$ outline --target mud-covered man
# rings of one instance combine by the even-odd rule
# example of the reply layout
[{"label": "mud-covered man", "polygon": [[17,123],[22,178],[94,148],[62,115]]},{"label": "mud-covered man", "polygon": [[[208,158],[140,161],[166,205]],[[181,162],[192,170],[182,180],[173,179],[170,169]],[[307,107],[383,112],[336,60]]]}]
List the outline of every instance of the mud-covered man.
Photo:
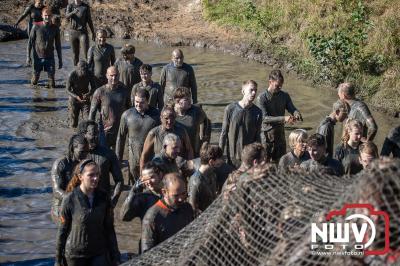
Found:
[{"label": "mud-covered man", "polygon": [[131,94],[131,99],[132,103],[134,101],[134,97],[137,91],[141,89],[144,89],[148,91],[150,96],[149,101],[149,105],[161,111],[163,108],[164,104],[163,95],[163,91],[159,83],[153,81],[152,78],[152,68],[151,66],[147,64],[143,64],[140,68],[140,74],[141,82],[138,83],[133,86]]},{"label": "mud-covered man", "polygon": [[176,134],[170,133],[164,137],[163,142],[163,147],[159,154],[156,154],[152,161],[154,163],[159,166],[159,167],[164,174],[173,173],[181,173],[180,166],[179,162],[183,162],[182,158],[179,156],[182,145],[180,138]]},{"label": "mud-covered man", "polygon": [[[263,114],[262,143],[266,149],[268,156],[273,163],[278,163],[280,158],[286,153],[286,144],[284,128],[284,123],[293,123],[297,121],[302,121],[302,117],[300,113],[296,108],[287,92],[282,91],[284,80],[283,76],[280,70],[273,70],[270,74],[268,79],[269,85],[268,89],[258,96],[258,104],[261,109]],[[287,110],[291,115],[285,115],[285,110]]]},{"label": "mud-covered man", "polygon": [[140,157],[142,152],[145,139],[149,131],[160,124],[159,118],[160,116],[159,112],[156,108],[149,106],[149,95],[148,91],[142,89],[137,91],[133,102],[135,106],[127,110],[122,114],[116,144],[116,153],[119,160],[122,161],[123,157],[126,137],[128,137],[129,179],[130,182],[137,180],[139,176],[139,167]]},{"label": "mud-covered man", "polygon": [[75,68],[70,74],[69,74],[66,85],[67,94],[69,95],[69,102],[70,124],[71,128],[76,128],[78,124],[79,114],[82,113],[85,120],[88,117],[90,108],[90,99],[94,92],[96,88],[94,79],[92,74],[89,72],[87,62],[81,59]]},{"label": "mud-covered man", "polygon": [[347,82],[339,84],[338,88],[338,93],[339,99],[345,101],[350,107],[350,111],[348,115],[348,119],[355,119],[359,121],[363,124],[363,141],[372,141],[376,135],[378,130],[378,127],[367,105],[362,101],[356,98],[355,93],[355,88],[353,84]]},{"label": "mud-covered man", "polygon": [[33,4],[32,3],[27,6],[23,13],[17,20],[17,21],[14,26],[17,27],[22,20],[29,15],[29,19],[27,29],[28,37],[30,34],[30,32],[33,26],[34,25],[38,25],[42,24],[43,19],[42,16],[42,11],[44,7],[43,0],[35,0]]},{"label": "mud-covered man", "polygon": [[[119,162],[115,154],[112,150],[105,146],[99,145],[99,132],[97,123],[91,120],[80,121],[78,128],[78,133],[84,135],[88,143],[89,147],[89,151],[88,158],[94,160],[98,164],[100,169],[100,173],[99,188],[100,188],[110,193],[111,199],[113,206],[116,205],[122,190],[124,182]],[[115,186],[113,193],[111,195],[110,173],[112,174]]]},{"label": "mud-covered man", "polygon": [[119,80],[119,72],[113,65],[107,69],[107,84],[97,89],[94,94],[92,99],[89,117],[90,120],[95,120],[97,111],[100,111],[100,119],[104,126],[104,130],[107,146],[113,148],[115,145],[119,128],[121,116],[124,111],[129,108],[129,105],[127,91],[124,85]]},{"label": "mud-covered man", "polygon": [[219,141],[219,145],[224,152],[226,148],[227,159],[229,164],[239,167],[241,163],[241,155],[242,151],[245,146],[254,142],[260,142],[260,137],[262,118],[262,111],[253,103],[256,97],[257,89],[257,84],[254,80],[249,80],[242,83],[242,92],[243,96],[240,101],[229,104],[225,109],[221,133]]},{"label": "mud-covered man", "polygon": [[206,114],[201,107],[191,104],[191,93],[189,88],[183,87],[178,87],[174,94],[174,101],[175,103],[174,108],[177,115],[176,118],[176,123],[182,126],[188,133],[193,150],[194,156],[198,157],[199,155],[201,144],[206,141],[209,141],[211,136],[204,133],[205,132],[212,132],[206,128],[211,126],[208,119]]},{"label": "mud-covered man", "polygon": [[191,205],[185,201],[187,197],[187,191],[185,182],[179,174],[175,173],[172,173],[165,175],[162,181],[163,186],[162,191],[162,198],[148,210],[143,220],[141,250],[145,252],[156,246],[178,232],[192,221],[194,217],[194,214]]},{"label": "mud-covered man", "polygon": [[51,12],[47,8],[43,8],[42,13],[43,25],[36,25],[32,28],[29,39],[27,60],[27,64],[33,66],[33,73],[31,81],[31,85],[37,85],[42,69],[48,73],[49,85],[50,89],[55,87],[55,69],[54,48],[56,49],[58,57],[58,68],[61,69],[63,65],[62,60],[60,29],[55,25],[51,25]]},{"label": "mud-covered man", "polygon": [[87,4],[82,2],[82,0],[73,0],[72,3],[68,4],[66,11],[65,16],[69,21],[69,26],[70,28],[69,35],[73,56],[73,64],[77,66],[80,56],[79,58],[81,48],[83,52],[83,58],[87,61],[87,54],[89,47],[89,38],[88,34],[87,25],[90,29],[92,34],[93,41],[95,41],[95,33],[91,16],[90,8]]},{"label": "mud-covered man", "polygon": [[[117,59],[114,65],[118,70],[120,74],[120,80],[126,87],[128,91],[129,99],[130,100],[131,93],[133,86],[141,81],[140,72],[140,68],[143,63],[139,58],[135,57],[136,50],[134,46],[130,44],[126,44],[121,50],[121,58]],[[131,105],[134,103],[132,101]]]},{"label": "mud-covered man", "polygon": [[175,123],[176,115],[175,111],[172,107],[166,106],[161,112],[160,118],[162,124],[152,129],[148,134],[145,141],[140,161],[140,168],[142,169],[145,163],[151,160],[156,154],[160,153],[163,147],[164,138],[168,133],[172,133],[178,136],[182,143],[182,147],[180,152],[180,156],[185,159],[189,160],[193,159],[193,150],[191,146],[189,137],[185,129]]},{"label": "mud-covered man", "polygon": [[107,83],[106,72],[107,74],[107,69],[115,63],[115,51],[113,46],[107,43],[107,33],[104,29],[100,29],[96,31],[96,44],[90,47],[88,54],[88,62],[90,71],[93,73],[96,79],[96,86],[97,88]]},{"label": "mud-covered man", "polygon": [[179,49],[173,50],[171,60],[172,62],[166,65],[162,70],[160,78],[160,84],[163,90],[164,94],[164,103],[166,104],[173,101],[174,91],[179,87],[188,87],[191,91],[193,104],[197,103],[197,85],[195,76],[193,68],[189,65],[183,62],[184,58],[183,52]]}]

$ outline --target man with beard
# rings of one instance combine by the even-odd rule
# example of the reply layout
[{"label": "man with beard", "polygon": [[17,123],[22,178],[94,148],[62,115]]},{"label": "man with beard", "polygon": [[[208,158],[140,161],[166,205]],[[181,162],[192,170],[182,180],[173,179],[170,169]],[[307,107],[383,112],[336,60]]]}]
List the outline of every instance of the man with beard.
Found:
[{"label": "man with beard", "polygon": [[[262,111],[263,115],[262,142],[267,152],[268,156],[274,163],[278,163],[280,159],[286,152],[286,142],[284,128],[284,124],[287,123],[291,124],[297,121],[302,121],[302,117],[300,113],[296,108],[293,103],[290,96],[287,92],[282,91],[284,80],[283,76],[280,70],[274,70],[270,73],[268,81],[269,85],[267,90],[258,96],[258,104]],[[285,116],[285,109],[290,113],[290,115]]]},{"label": "man with beard", "polygon": [[[93,94],[96,88],[95,83],[93,77],[89,71],[86,61],[80,60],[75,69],[69,75],[66,85],[66,89],[69,96],[69,104],[70,120],[70,124],[72,128],[76,128],[78,124],[79,116],[81,111],[85,120],[89,116],[90,102],[90,98]],[[88,89],[90,84],[90,90]]]},{"label": "man with beard", "polygon": [[163,186],[162,190],[162,198],[153,205],[146,213],[143,220],[142,231],[142,239],[141,248],[143,252],[147,251],[174,235],[191,222],[194,218],[193,210],[190,204],[185,201],[187,197],[187,191],[185,182],[179,174],[175,173],[171,173],[166,175],[165,175],[162,181]]},{"label": "man with beard", "polygon": [[137,91],[141,89],[144,89],[148,91],[150,95],[149,101],[149,105],[161,111],[164,105],[163,96],[163,92],[161,87],[158,83],[153,81],[152,78],[152,69],[151,65],[145,64],[143,64],[140,68],[140,74],[141,82],[140,82],[133,86],[131,94],[131,100],[133,103],[133,99],[136,92]]},{"label": "man with beard", "polygon": [[[130,101],[131,93],[133,86],[141,81],[140,73],[139,69],[143,63],[139,58],[135,57],[135,51],[136,51],[134,46],[130,44],[126,44],[121,50],[121,58],[117,59],[114,65],[118,70],[120,74],[120,80],[126,87],[128,91],[128,96]],[[131,107],[133,104],[133,100],[130,105]]]},{"label": "man with beard", "polygon": [[260,142],[260,134],[262,119],[262,112],[257,106],[253,104],[257,91],[257,83],[251,79],[247,81],[243,82],[242,89],[243,98],[238,102],[230,103],[225,109],[223,123],[219,143],[219,145],[223,151],[227,150],[227,155],[228,163],[237,167],[239,167],[241,163],[241,155],[242,151],[245,146],[254,142]]},{"label": "man with beard", "polygon": [[95,120],[97,111],[100,110],[100,119],[104,126],[104,130],[107,146],[113,148],[116,142],[120,121],[122,114],[129,106],[127,91],[124,85],[119,80],[119,74],[117,69],[113,66],[112,66],[107,69],[107,77],[108,83],[105,85],[97,89],[94,94],[91,105],[89,117],[90,120]]},{"label": "man with beard", "polygon": [[92,120],[86,120],[80,122],[78,128],[78,133],[84,135],[89,145],[89,153],[88,158],[91,159],[97,163],[100,169],[100,173],[99,188],[104,190],[111,195],[110,172],[112,175],[114,180],[115,186],[113,194],[111,196],[111,200],[114,207],[116,206],[118,200],[122,190],[124,182],[119,162],[115,154],[112,150],[105,146],[99,145],[99,134],[98,127],[97,123]]},{"label": "man with beard", "polygon": [[75,166],[82,160],[85,159],[88,153],[88,142],[82,135],[78,134],[72,136],[69,143],[67,155],[61,158],[56,160],[53,165],[51,172],[51,178],[53,186],[53,201],[51,213],[52,218],[55,223],[59,223],[60,209],[61,203],[66,194],[67,185],[72,178]]},{"label": "man with beard", "polygon": [[189,65],[183,62],[184,58],[183,53],[180,49],[175,49],[172,53],[172,62],[166,65],[162,70],[160,78],[160,84],[163,90],[164,94],[164,104],[170,103],[173,99],[174,93],[177,87],[186,87],[191,90],[192,100],[194,104],[197,103],[197,85],[195,76],[193,68]]},{"label": "man with beard", "polygon": [[316,171],[338,176],[342,176],[344,173],[343,165],[339,161],[326,156],[326,146],[325,137],[319,133],[315,133],[309,137],[307,142],[308,150],[311,159],[305,161],[300,164],[300,168],[310,172]]},{"label": "man with beard", "polygon": [[90,71],[93,73],[96,79],[96,89],[107,83],[106,73],[108,68],[114,64],[115,60],[115,52],[114,47],[106,42],[107,38],[107,33],[104,29],[100,29],[96,31],[96,44],[90,47],[88,54],[88,62]]},{"label": "man with beard", "polygon": [[183,158],[187,160],[193,159],[193,152],[188,135],[185,129],[175,124],[176,113],[172,107],[166,106],[162,111],[160,116],[162,124],[152,129],[148,134],[145,141],[140,161],[140,168],[142,169],[145,163],[151,160],[154,156],[156,154],[160,153],[162,149],[164,137],[169,133],[172,133],[178,136],[182,143],[182,147],[179,155]]},{"label": "man with beard", "polygon": [[48,72],[49,88],[55,88],[55,78],[54,80],[55,72],[54,47],[56,48],[59,62],[58,68],[61,69],[63,64],[62,63],[61,41],[60,36],[60,29],[55,25],[51,25],[51,12],[47,8],[43,8],[42,12],[43,24],[41,25],[35,25],[30,32],[28,48],[27,63],[29,65],[33,64],[33,73],[31,81],[31,85],[37,85],[42,70]]},{"label": "man with beard", "polygon": [[89,47],[89,40],[87,26],[88,25],[91,31],[93,41],[95,41],[95,33],[91,16],[90,8],[87,4],[82,2],[82,0],[72,0],[74,1],[67,5],[65,17],[69,19],[70,25],[70,39],[73,56],[73,64],[76,66],[79,60],[80,49],[84,50],[83,51],[83,56],[86,61],[87,59],[87,54]]},{"label": "man with beard", "polygon": [[[200,106],[191,104],[191,96],[190,89],[183,87],[178,87],[175,92],[174,97],[175,103],[174,108],[177,115],[176,118],[176,123],[182,126],[188,133],[193,150],[194,156],[197,157],[199,156],[200,148],[202,143],[210,140],[210,135],[206,136],[203,132],[212,132],[206,129],[210,126],[207,116]],[[203,129],[201,133],[200,131],[201,127]]]},{"label": "man with beard", "polygon": [[159,119],[159,111],[153,107],[149,106],[148,102],[149,98],[149,92],[143,89],[138,91],[137,90],[134,100],[134,107],[127,110],[122,114],[116,144],[116,153],[119,160],[122,162],[124,151],[126,136],[128,136],[129,166],[129,183],[133,182],[139,178],[139,163],[145,139],[150,130],[160,124]]}]

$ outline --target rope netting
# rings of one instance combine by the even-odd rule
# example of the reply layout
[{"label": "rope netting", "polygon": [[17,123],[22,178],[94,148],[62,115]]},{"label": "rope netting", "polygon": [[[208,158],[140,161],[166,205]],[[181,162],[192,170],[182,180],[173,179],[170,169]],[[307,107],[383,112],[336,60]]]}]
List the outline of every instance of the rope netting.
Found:
[{"label": "rope netting", "polygon": [[[395,251],[400,249],[400,161],[387,159],[376,161],[373,168],[351,177],[339,177],[327,175],[323,173],[308,173],[300,171],[279,172],[272,166],[257,167],[242,175],[235,189],[220,195],[216,201],[201,215],[177,234],[146,253],[130,261],[126,265],[367,265],[377,265],[390,264],[390,260],[396,261]],[[346,203],[370,204],[377,210],[386,212],[389,216],[390,252],[383,256],[342,255],[322,254],[314,251],[352,251],[357,243],[352,236],[347,246],[335,245],[333,250],[326,250],[324,245],[311,250],[311,223],[320,224],[326,222],[326,216],[331,210],[341,210]],[[369,249],[380,250],[385,246],[384,218],[376,214],[372,219],[376,226],[376,237]],[[364,208],[346,210],[350,213],[368,213]],[[344,216],[333,217],[331,221],[344,222]],[[400,263],[399,257],[396,263]]]}]

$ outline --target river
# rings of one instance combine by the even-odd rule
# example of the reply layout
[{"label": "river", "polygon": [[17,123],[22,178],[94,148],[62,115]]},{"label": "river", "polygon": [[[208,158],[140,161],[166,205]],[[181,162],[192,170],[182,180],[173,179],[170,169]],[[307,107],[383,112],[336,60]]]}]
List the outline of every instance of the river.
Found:
[{"label": "river", "polygon": [[[54,256],[56,227],[50,219],[50,207],[52,195],[50,168],[55,159],[63,155],[66,151],[68,139],[73,132],[68,126],[67,95],[65,91],[64,80],[73,67],[71,60],[71,49],[67,42],[63,43],[64,69],[56,71],[56,82],[59,86],[53,90],[43,87],[47,80],[46,74],[42,73],[40,84],[36,89],[30,86],[31,69],[24,66],[26,55],[26,40],[13,42],[0,43],[0,190],[0,263],[6,265],[52,265]],[[185,61],[194,67],[198,85],[198,98],[213,123],[212,141],[217,141],[222,119],[224,107],[231,102],[241,98],[241,84],[244,80],[253,79],[259,83],[259,92],[267,87],[267,77],[271,69],[266,66],[237,57],[214,52],[210,50],[184,47]],[[287,129],[286,136],[292,128],[304,128],[313,133],[316,127],[325,115],[329,114],[332,104],[337,98],[336,90],[314,87],[293,75],[287,74],[285,78],[284,90],[290,93],[295,105],[303,113],[304,122]],[[122,45],[128,41],[136,46],[136,56],[144,62],[153,64],[153,79],[158,81],[161,68],[169,61],[171,48],[126,40],[110,40],[116,48],[117,56]],[[124,191],[116,210],[116,228],[119,247],[123,254],[136,253],[140,229],[138,220],[126,224],[118,219],[119,207],[127,195]],[[394,124],[395,120],[383,114],[373,112],[379,127],[376,142],[380,148],[387,133]],[[339,124],[336,136],[338,141],[341,128]]]}]

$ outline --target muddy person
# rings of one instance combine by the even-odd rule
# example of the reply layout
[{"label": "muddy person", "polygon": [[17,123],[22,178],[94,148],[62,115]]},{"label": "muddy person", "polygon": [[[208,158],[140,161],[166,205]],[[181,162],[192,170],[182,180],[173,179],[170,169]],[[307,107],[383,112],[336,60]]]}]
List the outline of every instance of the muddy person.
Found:
[{"label": "muddy person", "polygon": [[[286,144],[284,128],[285,123],[291,124],[297,121],[302,121],[302,117],[300,113],[294,105],[289,94],[281,90],[284,83],[284,78],[280,70],[273,70],[269,75],[268,81],[269,87],[263,93],[258,96],[258,104],[262,111],[263,115],[262,142],[267,151],[269,157],[273,163],[278,163],[280,158],[286,153]],[[285,110],[287,110],[291,115],[285,115]]]},{"label": "muddy person", "polygon": [[143,220],[141,243],[141,249],[144,253],[174,235],[191,222],[194,217],[194,213],[190,204],[186,202],[187,194],[186,184],[182,177],[176,173],[172,173],[165,175],[162,181],[162,198],[148,210]]},{"label": "muddy person", "polygon": [[350,107],[350,111],[348,115],[348,119],[356,119],[360,121],[363,125],[363,141],[372,141],[376,135],[378,130],[378,127],[367,105],[363,101],[356,99],[355,92],[355,88],[353,84],[349,83],[342,83],[337,87],[339,99],[346,101]]},{"label": "muddy person", "polygon": [[173,173],[181,173],[180,166],[182,166],[178,163],[183,161],[181,157],[179,157],[180,152],[182,145],[180,138],[176,134],[170,133],[164,137],[163,141],[163,145],[162,149],[158,155],[157,153],[151,161],[156,164],[161,170],[164,174]]},{"label": "muddy person", "polygon": [[179,49],[175,49],[172,53],[171,60],[172,62],[163,67],[160,78],[160,84],[163,90],[164,94],[164,104],[169,103],[173,101],[173,96],[176,88],[181,87],[188,87],[191,91],[192,97],[192,101],[194,104],[197,103],[197,85],[195,75],[193,68],[189,65],[183,62],[184,58],[183,52]]},{"label": "muddy person", "polygon": [[107,69],[115,63],[115,51],[113,46],[107,43],[107,33],[104,29],[100,29],[96,31],[96,44],[90,47],[88,53],[88,62],[90,71],[93,73],[96,79],[96,87],[98,88],[107,83],[106,72],[107,74]]},{"label": "muddy person", "polygon": [[67,6],[65,16],[69,21],[69,35],[73,56],[73,64],[76,65],[78,64],[80,57],[80,49],[83,53],[83,59],[87,60],[87,54],[89,47],[89,38],[88,34],[87,25],[89,27],[92,34],[93,41],[95,41],[95,33],[93,23],[92,21],[90,8],[87,4],[82,2],[82,0],[74,0]]},{"label": "muddy person", "polygon": [[120,74],[120,81],[125,85],[128,90],[129,100],[130,100],[131,93],[133,86],[141,81],[140,68],[143,63],[139,58],[135,57],[136,50],[134,45],[129,44],[125,44],[121,50],[121,58],[117,59],[114,65],[118,70]]},{"label": "muddy person", "polygon": [[349,105],[344,101],[342,100],[337,100],[333,105],[333,109],[332,113],[323,120],[321,122],[318,128],[317,127],[316,133],[318,133],[324,136],[326,140],[328,156],[332,158],[333,157],[334,135],[334,128],[337,122],[342,122],[346,120],[350,109]]},{"label": "muddy person", "polygon": [[71,0],[46,0],[45,2],[47,7],[48,7],[55,16],[61,17],[61,9],[66,8],[69,2],[71,2]]},{"label": "muddy person", "polygon": [[221,148],[215,145],[211,145],[207,142],[202,144],[200,155],[201,163],[200,167],[190,178],[188,184],[188,188],[189,196],[188,201],[191,205],[197,217],[201,213],[216,199],[217,195],[217,177],[214,169],[221,166],[223,162],[223,153]]},{"label": "muddy person", "polygon": [[315,133],[308,138],[307,143],[308,151],[310,155],[310,159],[301,163],[299,167],[309,172],[317,172],[339,176],[342,176],[344,173],[343,165],[337,160],[326,156],[326,146],[325,137],[319,133]]},{"label": "muddy person", "polygon": [[27,63],[29,65],[33,64],[33,72],[31,82],[32,85],[37,85],[42,69],[48,73],[49,85],[50,89],[55,87],[55,69],[54,48],[56,49],[58,57],[58,68],[61,69],[63,65],[62,62],[61,41],[60,36],[60,29],[56,26],[51,24],[51,12],[47,8],[43,8],[42,13],[43,25],[36,25],[32,28],[29,39]]},{"label": "muddy person", "polygon": [[141,89],[144,89],[148,91],[150,95],[149,101],[149,105],[161,111],[163,109],[164,103],[163,97],[163,92],[161,87],[158,83],[153,81],[152,78],[152,69],[151,65],[145,64],[143,64],[140,68],[140,74],[141,82],[140,82],[133,86],[131,94],[131,102],[133,103],[136,92]]},{"label": "muddy person", "polygon": [[341,162],[344,168],[345,174],[352,175],[356,174],[362,170],[362,166],[359,161],[359,147],[362,142],[361,141],[363,129],[363,125],[360,121],[353,119],[348,119],[345,124],[342,139],[342,143],[336,147],[334,158]]},{"label": "muddy person", "polygon": [[160,119],[162,124],[150,130],[150,131],[146,137],[140,161],[140,168],[141,170],[146,162],[151,161],[155,154],[159,154],[163,148],[164,138],[168,133],[172,133],[178,136],[182,143],[181,150],[179,156],[187,160],[193,159],[193,150],[191,146],[189,137],[185,129],[175,124],[176,114],[173,108],[169,106],[165,106],[161,112]]},{"label": "muddy person", "polygon": [[32,3],[28,5],[15,24],[14,27],[18,27],[19,23],[26,17],[29,16],[29,19],[27,27],[27,33],[29,37],[33,25],[41,25],[43,21],[42,15],[42,11],[44,7],[44,1],[42,0],[35,0],[33,4]]},{"label": "muddy person", "polygon": [[128,96],[126,88],[119,80],[119,74],[117,69],[113,66],[112,66],[107,69],[107,84],[97,89],[93,95],[89,116],[89,120],[95,120],[97,111],[100,111],[100,120],[103,124],[107,147],[114,148],[118,133],[121,117],[124,111],[129,108]]},{"label": "muddy person", "polygon": [[79,117],[80,112],[85,120],[88,118],[90,107],[90,99],[94,92],[96,88],[95,82],[92,74],[89,72],[87,62],[81,59],[75,68],[69,75],[66,84],[66,91],[69,96],[69,100],[70,126],[73,128],[77,128]]},{"label": "muddy person", "polygon": [[257,89],[257,84],[254,80],[249,80],[242,83],[242,92],[243,96],[240,101],[229,104],[225,109],[221,133],[219,141],[219,145],[224,152],[226,148],[226,151],[228,163],[236,167],[239,167],[241,163],[241,154],[244,147],[245,146],[254,142],[260,142],[260,134],[262,119],[262,111],[253,103],[256,97]]},{"label": "muddy person", "polygon": [[51,213],[52,218],[54,222],[58,224],[60,220],[60,215],[59,215],[62,199],[66,196],[66,192],[67,186],[71,179],[72,179],[73,173],[75,167],[81,160],[85,159],[88,153],[88,142],[83,136],[78,134],[71,137],[68,147],[67,155],[60,158],[55,161],[52,168],[51,172],[51,176],[53,191],[53,201]]},{"label": "muddy person", "polygon": [[381,152],[380,156],[388,156],[392,155],[395,158],[400,158],[400,126],[397,127],[393,128],[392,128],[387,136],[384,141]]},{"label": "muddy person", "polygon": [[119,160],[122,161],[124,152],[126,137],[128,137],[128,155],[129,177],[129,184],[135,182],[139,176],[139,169],[140,157],[142,152],[145,139],[149,131],[160,124],[160,116],[159,112],[156,108],[149,106],[149,95],[148,91],[142,89],[137,91],[134,98],[134,106],[123,113],[121,119],[116,144],[116,153]]},{"label": "muddy person", "polygon": [[188,133],[193,150],[194,156],[198,157],[200,152],[200,148],[202,143],[210,140],[211,135],[207,135],[203,132],[212,132],[207,128],[211,126],[208,119],[206,114],[201,107],[191,104],[191,93],[189,88],[183,87],[178,87],[174,94],[174,107],[176,114],[176,123],[182,126]]},{"label": "muddy person", "polygon": [[61,210],[61,215],[59,228],[57,233],[56,246],[56,254],[55,265],[99,265],[103,266],[110,265],[118,265],[120,261],[120,254],[115,233],[113,211],[108,194],[100,189],[99,184],[100,177],[99,166],[92,160],[88,159],[81,162],[75,169],[73,178],[67,188],[68,193],[63,200]]},{"label": "muddy person", "polygon": [[289,134],[289,146],[291,151],[281,157],[278,165],[279,169],[282,169],[299,167],[301,163],[305,161],[311,159],[307,150],[307,141],[308,137],[307,132],[303,129],[296,129]]},{"label": "muddy person", "polygon": [[[99,187],[112,195],[111,197],[112,205],[116,206],[118,200],[122,190],[124,182],[119,162],[115,154],[112,150],[105,146],[99,144],[99,132],[97,123],[91,120],[84,120],[79,123],[78,129],[78,133],[84,135],[89,145],[89,151],[88,158],[92,159],[99,165],[100,171],[100,176]],[[112,194],[111,194],[110,173],[112,174],[115,186]]]},{"label": "muddy person", "polygon": [[377,159],[379,159],[378,149],[376,145],[372,142],[363,142],[359,147],[359,161],[363,168],[364,169],[370,169],[373,161]]}]

